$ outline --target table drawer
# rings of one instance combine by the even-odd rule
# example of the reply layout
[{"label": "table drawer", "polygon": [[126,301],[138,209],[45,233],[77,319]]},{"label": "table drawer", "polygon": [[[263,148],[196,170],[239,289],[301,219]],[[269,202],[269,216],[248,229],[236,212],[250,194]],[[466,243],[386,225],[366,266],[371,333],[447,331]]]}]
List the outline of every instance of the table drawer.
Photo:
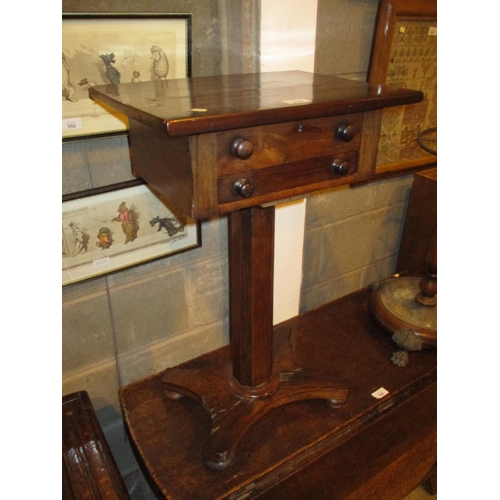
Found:
[{"label": "table drawer", "polygon": [[218,177],[255,170],[264,169],[280,165],[285,165],[311,159],[359,149],[361,140],[363,113],[351,114],[305,120],[225,131],[217,134],[217,159]]},{"label": "table drawer", "polygon": [[337,185],[352,182],[357,169],[359,156],[358,151],[350,151],[299,162],[235,173],[218,178],[218,203],[222,204],[276,194],[284,197],[298,195],[312,187],[316,189],[323,189]]}]

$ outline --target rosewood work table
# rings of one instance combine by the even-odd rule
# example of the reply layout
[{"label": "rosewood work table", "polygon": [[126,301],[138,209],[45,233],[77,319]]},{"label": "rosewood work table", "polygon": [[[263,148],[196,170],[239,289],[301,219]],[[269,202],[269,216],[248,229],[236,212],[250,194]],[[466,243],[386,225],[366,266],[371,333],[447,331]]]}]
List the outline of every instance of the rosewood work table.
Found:
[{"label": "rosewood work table", "polygon": [[[163,401],[162,411],[175,407],[192,411],[188,398],[205,409],[209,422],[200,421],[197,432],[206,432],[203,447],[204,462],[212,469],[230,468],[244,459],[237,448],[271,410],[278,410],[286,404],[287,411],[296,412],[289,403],[306,400],[317,406],[319,398],[330,425],[343,413],[342,406],[356,398],[356,389],[346,377],[345,360],[353,356],[350,345],[330,351],[327,363],[305,354],[307,348],[296,342],[293,329],[273,340],[274,216],[276,203],[303,196],[318,190],[369,179],[373,174],[383,108],[422,101],[422,92],[407,89],[390,89],[301,71],[215,76],[90,88],[91,96],[128,117],[133,172],[185,214],[197,220],[227,213],[229,218],[229,244],[230,345],[224,354],[203,357],[183,365],[166,369],[161,377],[161,390],[153,396],[148,386],[144,390],[153,397],[159,398],[161,394],[174,402]],[[137,423],[125,389],[122,394],[126,418],[137,448],[145,453],[143,439],[135,430]],[[161,435],[178,434],[177,425],[172,426],[158,417],[149,422]],[[283,441],[277,434],[270,446],[283,447]],[[161,454],[178,453],[166,445]],[[188,436],[185,447],[190,448],[194,445]],[[295,432],[301,434],[303,425],[297,427]],[[149,471],[158,477],[158,469]]]}]

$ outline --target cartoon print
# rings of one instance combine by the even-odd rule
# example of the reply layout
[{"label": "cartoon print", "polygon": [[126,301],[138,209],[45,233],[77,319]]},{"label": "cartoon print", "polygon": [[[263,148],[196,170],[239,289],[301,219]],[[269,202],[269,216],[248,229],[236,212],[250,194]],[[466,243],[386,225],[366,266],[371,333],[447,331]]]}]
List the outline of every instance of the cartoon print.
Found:
[{"label": "cartoon print", "polygon": [[75,93],[75,87],[71,84],[70,79],[70,69],[64,54],[62,54],[62,96],[67,100],[72,102],[76,102],[78,100],[73,97]]},{"label": "cartoon print", "polygon": [[119,214],[118,216],[112,219],[112,221],[121,222],[122,229],[126,237],[124,244],[126,244],[131,241],[133,241],[137,238],[137,234],[139,227],[136,215],[134,211],[127,208],[126,202],[122,202],[119,206],[117,211]]},{"label": "cartoon print", "polygon": [[163,51],[160,47],[156,46],[152,46],[151,51],[153,62],[153,68],[154,78],[157,80],[166,80],[169,70],[169,63],[167,58]]},{"label": "cartoon print", "polygon": [[78,84],[81,88],[88,91],[92,86],[96,86],[98,84],[96,83],[87,79],[89,78],[84,78],[80,80]]},{"label": "cartoon print", "polygon": [[96,246],[101,248],[103,250],[110,248],[113,242],[111,230],[110,229],[106,227],[102,227],[101,229],[100,227],[98,234],[97,233],[98,242],[96,242]]},{"label": "cartoon print", "polygon": [[100,55],[100,56],[104,63],[106,67],[106,77],[110,80],[111,84],[116,85],[120,84],[120,78],[121,74],[116,68],[111,65],[115,63],[115,56],[113,52],[109,54]]},{"label": "cartoon print", "polygon": [[132,84],[133,83],[141,82],[140,76],[140,72],[136,70],[134,71],[133,72],[133,78],[131,80]]},{"label": "cartoon print", "polygon": [[157,232],[161,231],[161,229],[165,229],[170,237],[180,231],[183,231],[185,226],[181,224],[177,226],[174,224],[178,221],[174,218],[167,218],[169,217],[161,218],[158,215],[149,221],[151,226],[154,226],[158,223],[158,227]]},{"label": "cartoon print", "polygon": [[83,230],[78,223],[72,222],[68,225],[72,230],[74,244],[75,248],[73,256],[79,255],[81,253],[86,253],[88,246],[89,237]]}]

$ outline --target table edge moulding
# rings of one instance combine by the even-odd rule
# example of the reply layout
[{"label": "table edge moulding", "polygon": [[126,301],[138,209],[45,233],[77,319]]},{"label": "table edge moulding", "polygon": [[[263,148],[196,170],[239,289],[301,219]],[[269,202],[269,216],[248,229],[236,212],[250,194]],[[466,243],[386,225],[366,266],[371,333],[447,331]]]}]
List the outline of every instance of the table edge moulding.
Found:
[{"label": "table edge moulding", "polygon": [[201,404],[210,416],[210,437],[204,451],[205,462],[212,469],[224,470],[232,461],[238,445],[252,426],[271,410],[294,401],[321,399],[334,408],[344,404],[348,395],[348,382],[335,369],[335,358],[331,368],[316,367],[313,358],[305,363],[297,354],[292,331],[284,342],[273,345],[273,284],[275,203],[302,196],[318,190],[365,180],[373,175],[382,108],[418,102],[424,98],[422,92],[405,89],[394,89],[299,71],[281,72],[187,78],[183,79],[91,87],[91,97],[128,116],[132,171],[187,215],[199,219],[228,213],[230,345],[231,359],[213,364],[202,361],[166,369],[162,377],[165,394],[172,399],[187,397]]}]

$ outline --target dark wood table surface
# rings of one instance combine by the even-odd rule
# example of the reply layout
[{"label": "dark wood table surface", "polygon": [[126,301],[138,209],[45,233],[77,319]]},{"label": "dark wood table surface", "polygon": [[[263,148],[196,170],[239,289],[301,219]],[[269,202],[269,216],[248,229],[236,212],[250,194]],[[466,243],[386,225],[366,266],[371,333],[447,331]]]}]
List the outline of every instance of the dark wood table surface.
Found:
[{"label": "dark wood table surface", "polygon": [[[374,322],[369,313],[369,288],[356,292],[276,326],[274,346],[288,341],[293,347],[298,365],[326,370],[345,378],[349,393],[347,401],[339,408],[331,408],[321,400],[297,401],[272,410],[258,421],[239,443],[234,460],[225,470],[215,471],[208,468],[203,460],[203,449],[210,432],[210,417],[202,406],[186,397],[175,402],[163,397],[161,373],[121,388],[120,397],[126,423],[134,446],[149,475],[164,496],[174,499],[246,499],[253,498],[294,499],[367,499],[400,500],[417,486],[436,462],[436,394],[437,350],[426,350],[410,353],[410,363],[405,367],[394,366],[390,360],[391,354],[398,349],[388,334]],[[230,362],[230,352],[227,346],[180,365],[195,368]],[[381,387],[389,392],[379,400],[371,395]]]},{"label": "dark wood table surface", "polygon": [[216,132],[243,127],[254,127],[260,125],[380,109],[386,107],[420,102],[423,97],[423,92],[404,88],[396,88],[301,71],[272,72],[209,76],[130,84],[93,86],[90,90],[91,96],[124,114],[172,137]]}]

